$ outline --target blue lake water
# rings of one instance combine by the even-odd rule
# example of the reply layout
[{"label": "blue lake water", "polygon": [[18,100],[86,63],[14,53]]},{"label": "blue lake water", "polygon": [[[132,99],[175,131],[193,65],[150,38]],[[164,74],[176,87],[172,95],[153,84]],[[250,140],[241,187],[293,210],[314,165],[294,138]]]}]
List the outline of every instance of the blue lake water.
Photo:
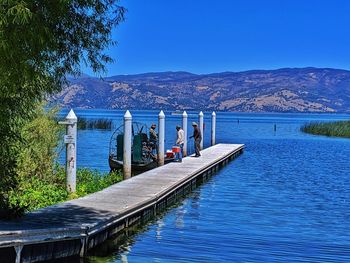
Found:
[{"label": "blue lake water", "polygon": [[[87,258],[87,262],[326,262],[350,262],[350,157],[350,139],[330,138],[305,134],[300,132],[300,128],[303,124],[313,121],[329,121],[350,119],[350,115],[316,114],[259,114],[237,113],[217,113],[217,142],[234,143],[244,143],[246,148],[244,153],[221,170],[206,183],[197,188],[177,206],[150,223],[137,233],[96,256]],[[86,130],[78,132],[78,166],[108,171],[108,146],[112,131]],[[93,118],[108,118],[113,119],[115,127],[121,124],[123,112],[108,110],[76,110],[78,117]],[[168,113],[166,117],[166,144],[169,149],[175,140],[175,124],[181,124],[181,116],[172,116]],[[157,121],[157,111],[136,111],[132,113],[135,120],[149,124]],[[210,112],[206,114],[205,146],[209,146],[210,124]],[[189,117],[189,122],[198,120],[194,113]]]}]

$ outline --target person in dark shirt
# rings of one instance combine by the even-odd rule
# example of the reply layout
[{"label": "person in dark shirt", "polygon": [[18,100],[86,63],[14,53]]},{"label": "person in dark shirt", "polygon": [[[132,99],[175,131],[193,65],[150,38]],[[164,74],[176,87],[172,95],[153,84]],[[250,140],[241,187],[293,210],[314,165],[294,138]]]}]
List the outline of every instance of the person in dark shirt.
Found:
[{"label": "person in dark shirt", "polygon": [[156,131],[155,132],[156,126],[156,125],[154,122],[151,126],[151,127],[149,131],[149,137],[150,145],[152,150],[151,151],[153,156],[155,156],[156,155],[158,151],[157,146],[158,137]]},{"label": "person in dark shirt", "polygon": [[189,138],[194,138],[195,153],[195,157],[197,157],[201,156],[200,151],[200,145],[202,138],[202,136],[199,128],[198,127],[197,123],[193,122],[192,121],[193,130],[194,128],[193,134],[194,135]]}]

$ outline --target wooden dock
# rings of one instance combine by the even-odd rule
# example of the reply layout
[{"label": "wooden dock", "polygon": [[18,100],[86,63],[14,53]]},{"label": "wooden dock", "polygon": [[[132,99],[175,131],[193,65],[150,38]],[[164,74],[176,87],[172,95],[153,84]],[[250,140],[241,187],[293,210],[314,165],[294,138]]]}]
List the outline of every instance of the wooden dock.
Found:
[{"label": "wooden dock", "polygon": [[141,221],[144,222],[174,203],[188,193],[200,183],[216,172],[219,168],[243,152],[244,144],[218,144],[202,151],[202,156],[198,158],[188,157],[184,158],[182,163],[171,163],[146,172],[111,186],[99,192],[80,198],[35,211],[26,215],[23,219],[13,222],[0,221],[0,262],[35,262],[77,255],[84,256],[88,250],[103,242],[108,238],[113,236],[123,229]]}]

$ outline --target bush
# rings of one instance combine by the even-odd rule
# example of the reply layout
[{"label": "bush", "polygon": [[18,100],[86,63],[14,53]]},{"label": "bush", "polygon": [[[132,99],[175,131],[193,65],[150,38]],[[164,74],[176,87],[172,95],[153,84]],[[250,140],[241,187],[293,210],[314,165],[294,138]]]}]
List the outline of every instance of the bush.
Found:
[{"label": "bush", "polygon": [[25,180],[26,178],[35,177],[45,180],[51,180],[55,166],[55,161],[58,156],[58,151],[57,151],[60,139],[63,135],[62,128],[56,123],[55,117],[58,109],[52,109],[47,112],[46,113],[41,105],[37,105],[36,114],[34,119],[23,127],[22,132],[22,136],[24,139],[20,146],[21,150],[17,160],[17,169],[16,171],[20,178]]},{"label": "bush", "polygon": [[59,166],[57,165],[53,175],[50,176],[50,180],[43,180],[37,177],[32,177],[25,180],[21,181],[21,187],[20,191],[13,191],[11,194],[11,203],[23,208],[28,212],[72,199],[84,196],[101,190],[122,180],[122,176],[120,172],[113,172],[104,174],[94,170],[93,171],[86,168],[77,169],[77,192],[74,194],[69,194],[66,189],[66,179],[64,167]]},{"label": "bush", "polygon": [[99,191],[105,188],[122,180],[122,176],[120,172],[113,171],[108,174],[102,174],[95,170],[94,171],[88,170],[90,169],[82,168],[84,169],[79,169],[77,172],[77,193],[78,197],[81,197],[85,195]]},{"label": "bush", "polygon": [[33,177],[21,182],[21,187],[20,191],[12,192],[10,200],[13,205],[17,205],[25,209],[25,211],[30,211],[62,202],[68,200],[68,193],[62,184],[55,184],[50,182],[44,181],[36,177]]}]

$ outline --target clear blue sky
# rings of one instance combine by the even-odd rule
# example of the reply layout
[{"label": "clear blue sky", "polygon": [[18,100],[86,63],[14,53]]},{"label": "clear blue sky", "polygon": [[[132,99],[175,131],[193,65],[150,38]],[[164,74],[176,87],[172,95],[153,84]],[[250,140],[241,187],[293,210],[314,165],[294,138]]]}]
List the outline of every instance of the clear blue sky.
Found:
[{"label": "clear blue sky", "polygon": [[[120,74],[129,74],[162,71],[187,71],[195,73],[207,73],[229,71],[239,71],[253,69],[272,69],[284,67],[328,67],[350,69],[350,0],[211,0],[121,0],[120,4],[127,8],[126,21],[119,26],[113,34],[113,39],[118,41],[118,45],[111,48],[107,51],[116,61],[108,66],[108,76]],[[85,69],[85,73],[92,74],[89,70]]]}]

